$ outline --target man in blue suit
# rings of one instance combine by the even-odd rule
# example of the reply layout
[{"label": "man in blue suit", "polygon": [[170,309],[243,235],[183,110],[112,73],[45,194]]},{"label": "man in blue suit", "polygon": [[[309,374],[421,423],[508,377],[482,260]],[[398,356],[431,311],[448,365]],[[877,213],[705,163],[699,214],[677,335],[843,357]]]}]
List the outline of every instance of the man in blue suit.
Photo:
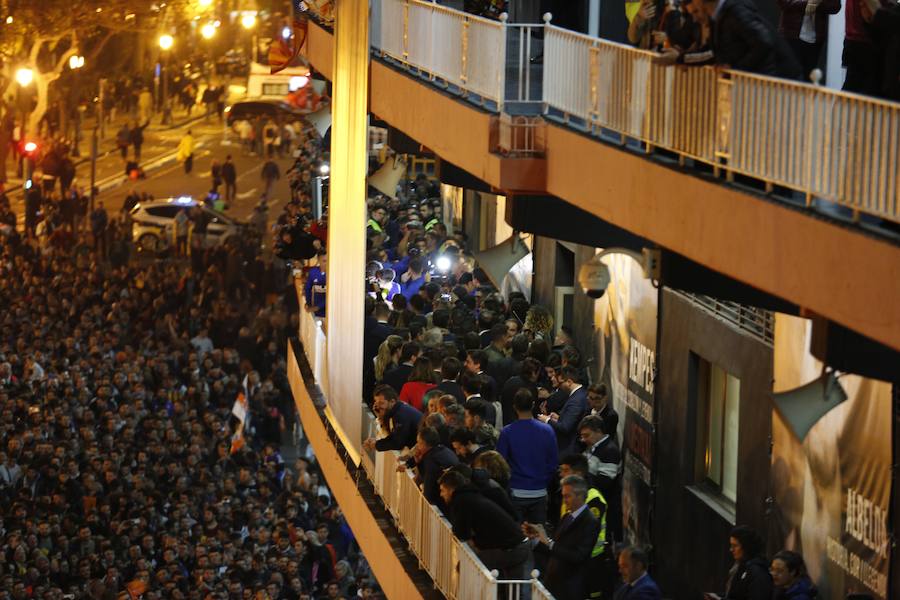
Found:
[{"label": "man in blue suit", "polygon": [[564,454],[570,452],[576,440],[578,426],[582,418],[587,415],[590,409],[587,399],[587,390],[580,384],[580,370],[568,365],[561,368],[559,374],[559,390],[568,396],[558,413],[552,412],[547,415],[540,415],[539,419],[551,426],[556,434],[559,454]]},{"label": "man in blue suit", "polygon": [[618,567],[624,584],[616,590],[612,600],[661,600],[662,596],[659,587],[647,572],[648,557],[645,551],[633,546],[622,549],[618,558]]}]

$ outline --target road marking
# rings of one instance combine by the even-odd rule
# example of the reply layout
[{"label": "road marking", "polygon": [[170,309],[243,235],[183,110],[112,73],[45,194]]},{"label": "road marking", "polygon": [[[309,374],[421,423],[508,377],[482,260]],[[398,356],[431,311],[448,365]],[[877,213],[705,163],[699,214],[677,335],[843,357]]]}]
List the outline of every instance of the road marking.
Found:
[{"label": "road marking", "polygon": [[239,193],[236,195],[238,199],[245,199],[250,197],[257,192],[257,188],[252,188],[252,189],[248,191],[243,193]]}]

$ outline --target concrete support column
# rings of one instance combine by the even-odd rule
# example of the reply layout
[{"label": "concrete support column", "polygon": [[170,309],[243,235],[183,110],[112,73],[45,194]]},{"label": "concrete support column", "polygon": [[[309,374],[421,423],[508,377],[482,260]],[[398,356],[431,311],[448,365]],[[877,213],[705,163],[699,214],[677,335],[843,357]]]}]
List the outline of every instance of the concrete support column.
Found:
[{"label": "concrete support column", "polygon": [[368,47],[368,0],[341,0],[336,3],[331,152],[331,180],[328,227],[327,316],[327,353],[329,380],[328,410],[330,418],[348,450],[355,451],[354,459],[358,465],[361,442],[362,362],[363,346],[364,296],[367,148],[367,108],[369,56]]}]

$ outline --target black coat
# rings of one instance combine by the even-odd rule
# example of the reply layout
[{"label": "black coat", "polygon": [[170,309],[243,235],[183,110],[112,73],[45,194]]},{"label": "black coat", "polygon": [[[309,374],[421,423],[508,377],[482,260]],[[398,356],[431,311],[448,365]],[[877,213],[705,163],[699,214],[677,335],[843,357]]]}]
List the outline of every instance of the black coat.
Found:
[{"label": "black coat", "polygon": [[753,0],[725,0],[714,20],[713,35],[713,47],[717,63],[726,64],[735,69],[766,75],[796,78],[800,76],[800,67],[790,50],[762,15]]},{"label": "black coat", "polygon": [[600,523],[586,507],[570,524],[558,526],[552,537],[555,543],[552,550],[542,543],[537,546],[534,552],[547,555],[547,560],[544,581],[549,590],[557,600],[582,600],[585,596],[585,582],[586,568],[601,527]]},{"label": "black coat", "polygon": [[771,600],[773,592],[773,583],[768,568],[768,564],[765,559],[758,557],[737,564],[734,574],[730,577],[724,600]]},{"label": "black coat", "polygon": [[387,436],[376,441],[375,446],[377,451],[400,450],[415,446],[418,426],[422,418],[422,413],[413,407],[401,401],[397,401],[386,417],[390,428]]},{"label": "black coat", "polygon": [[472,540],[478,549],[510,549],[521,543],[524,537],[516,521],[499,506],[485,496],[474,486],[468,485],[455,490],[450,503],[449,512],[454,534],[462,541]]},{"label": "black coat", "polygon": [[413,369],[412,365],[401,363],[401,364],[385,373],[380,383],[390,385],[398,394],[407,380]]},{"label": "black coat", "polygon": [[446,394],[454,396],[459,404],[463,404],[465,401],[465,394],[460,386],[456,381],[444,380],[435,387]]},{"label": "black coat", "polygon": [[442,444],[438,444],[424,454],[418,464],[418,469],[422,485],[423,494],[427,500],[445,512],[447,509],[440,495],[440,491],[438,482],[445,469],[459,464],[459,460],[454,452]]}]

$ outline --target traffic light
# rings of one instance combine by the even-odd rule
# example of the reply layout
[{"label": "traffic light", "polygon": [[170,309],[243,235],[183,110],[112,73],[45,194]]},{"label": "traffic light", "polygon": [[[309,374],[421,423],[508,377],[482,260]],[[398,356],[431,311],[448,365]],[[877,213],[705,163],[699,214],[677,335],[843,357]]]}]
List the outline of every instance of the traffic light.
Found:
[{"label": "traffic light", "polygon": [[22,143],[21,148],[21,152],[24,158],[25,172],[25,178],[24,186],[26,190],[32,189],[33,185],[32,177],[35,159],[39,149],[39,145],[34,140],[27,140]]}]

